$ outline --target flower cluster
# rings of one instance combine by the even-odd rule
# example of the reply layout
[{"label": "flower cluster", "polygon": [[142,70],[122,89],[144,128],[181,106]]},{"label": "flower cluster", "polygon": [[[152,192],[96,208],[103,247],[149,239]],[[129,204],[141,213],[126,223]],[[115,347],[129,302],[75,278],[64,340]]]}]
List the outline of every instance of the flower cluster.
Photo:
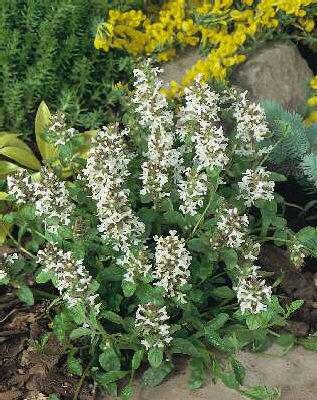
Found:
[{"label": "flower cluster", "polygon": [[234,107],[234,116],[237,122],[236,134],[237,140],[237,147],[235,151],[236,154],[244,156],[260,156],[265,153],[271,151],[270,147],[263,147],[260,151],[257,145],[270,136],[270,131],[267,124],[265,113],[260,104],[251,103],[246,99],[247,91],[238,95],[237,101]]},{"label": "flower cluster", "polygon": [[179,238],[176,231],[170,231],[169,236],[163,237],[159,237],[155,236],[154,239],[156,241],[155,258],[155,264],[153,272],[153,275],[157,281],[153,285],[163,287],[168,297],[174,298],[181,302],[185,302],[185,296],[182,292],[182,287],[187,283],[190,276],[190,270],[191,256],[185,246],[185,241],[183,238]]},{"label": "flower cluster", "polygon": [[180,139],[186,143],[188,139],[194,144],[194,161],[199,169],[219,167],[222,170],[229,160],[226,152],[228,141],[224,134],[222,126],[220,124],[219,111],[220,113],[219,100],[219,95],[212,90],[210,86],[202,82],[201,76],[198,76],[192,86],[185,89],[185,105],[181,107],[178,116],[178,127],[177,131]]},{"label": "flower cluster", "polygon": [[113,244],[114,248],[117,250],[127,251],[130,245],[137,244],[144,231],[144,226],[134,214],[129,203],[129,190],[124,183],[129,174],[128,165],[131,160],[131,156],[128,152],[125,142],[125,137],[129,131],[120,129],[116,124],[108,127],[104,127],[98,132],[96,138],[92,141],[92,146],[89,152],[86,166],[82,172],[92,193],[92,198],[96,203],[99,222],[98,230],[101,234],[103,239]]},{"label": "flower cluster", "polygon": [[136,314],[136,321],[135,325],[139,332],[139,334],[142,338],[141,343],[148,351],[151,348],[163,348],[169,344],[172,339],[170,331],[170,326],[166,323],[169,319],[165,306],[161,308],[154,304],[149,303],[144,305],[139,305]]},{"label": "flower cluster", "polygon": [[25,170],[18,170],[18,171],[7,177],[7,181],[8,193],[14,197],[17,204],[26,204],[29,200],[33,198],[33,184],[31,179],[31,175]]},{"label": "flower cluster", "polygon": [[261,278],[258,273],[259,267],[253,265],[249,274],[243,275],[239,278],[237,285],[233,287],[236,292],[237,297],[242,313],[248,312],[256,314],[267,309],[267,304],[271,297],[272,288],[266,285],[265,280]]},{"label": "flower cluster", "polygon": [[219,106],[220,96],[215,92],[206,84],[201,81],[201,77],[199,75],[191,87],[185,89],[185,104],[180,109],[177,116],[177,136],[183,144],[183,150],[187,156],[193,159],[193,166],[184,170],[177,179],[178,183],[178,191],[181,202],[180,209],[183,213],[193,215],[197,214],[197,209],[203,205],[204,198],[208,191],[207,182],[207,176],[204,170],[216,168],[224,169],[229,160],[226,152],[228,143],[221,125],[219,116],[220,108]]},{"label": "flower cluster", "polygon": [[178,191],[179,197],[182,203],[179,207],[183,214],[188,214],[192,216],[197,215],[197,210],[203,206],[204,198],[208,191],[207,186],[207,177],[206,173],[200,172],[194,168],[186,168],[184,172],[184,179],[179,179],[178,186]]},{"label": "flower cluster", "polygon": [[294,266],[299,269],[303,266],[305,259],[307,255],[307,252],[304,246],[299,243],[291,243],[288,247],[290,258],[291,261]]},{"label": "flower cluster", "polygon": [[140,249],[135,250],[128,249],[121,258],[117,260],[118,265],[120,265],[125,269],[124,280],[134,283],[139,278],[143,278],[147,276],[151,268],[150,255],[147,248],[144,246]]},{"label": "flower cluster", "polygon": [[92,278],[83,264],[83,260],[76,260],[71,252],[66,252],[53,245],[49,245],[43,250],[39,250],[37,254],[37,262],[45,268],[42,269],[46,272],[54,274],[56,278],[57,282],[56,286],[63,298],[67,303],[70,308],[78,304],[83,303],[96,308],[98,311],[98,304],[96,304],[97,294],[93,294],[90,288],[92,280]]},{"label": "flower cluster", "polygon": [[49,142],[62,146],[67,144],[78,132],[72,127],[68,128],[65,121],[66,117],[63,113],[56,113],[51,116],[50,125],[47,130],[46,135]]},{"label": "flower cluster", "polygon": [[149,136],[147,142],[147,150],[145,155],[147,159],[142,166],[142,173],[141,177],[143,184],[143,188],[140,194],[150,196],[151,200],[156,201],[170,195],[167,186],[174,171],[180,162],[180,154],[178,150],[173,148],[174,138],[174,134],[172,129],[173,119],[173,113],[169,110],[166,97],[161,94],[161,82],[157,79],[158,69],[151,69],[149,68],[144,70],[134,69],[135,83],[135,89],[132,101],[136,106],[135,111],[138,117],[138,124],[149,131]]},{"label": "flower cluster", "polygon": [[7,254],[5,253],[0,256],[0,280],[6,279],[8,276],[9,268],[19,259],[19,255],[17,253]]},{"label": "flower cluster", "polygon": [[247,234],[247,229],[250,222],[246,214],[240,215],[237,208],[228,208],[230,209],[221,210],[221,214],[217,223],[217,230],[215,236],[211,238],[211,244],[213,248],[217,248],[223,245],[234,249],[238,249],[245,243],[245,239]]},{"label": "flower cluster", "polygon": [[53,171],[47,168],[42,168],[41,173],[41,182],[34,182],[33,187],[33,196],[35,200],[35,206],[36,214],[44,219],[48,232],[57,233],[59,227],[64,226],[69,226],[71,223],[71,216],[75,208],[74,203],[71,202],[67,188],[65,183],[58,178]]},{"label": "flower cluster", "polygon": [[240,192],[240,197],[245,200],[245,205],[249,207],[254,204],[258,200],[266,200],[270,201],[274,199],[274,193],[275,183],[270,180],[270,173],[266,171],[263,167],[258,167],[254,170],[248,169],[243,173],[242,181],[238,183],[239,188]]},{"label": "flower cluster", "polygon": [[24,171],[19,171],[12,175],[7,177],[8,192],[15,198],[18,204],[23,204],[27,202],[35,203],[35,212],[37,216],[42,218],[47,231],[53,233],[57,233],[58,229],[63,226],[69,226],[71,223],[71,216],[74,210],[74,205],[71,201],[69,195],[65,182],[60,180],[50,168],[43,167],[40,172],[40,179],[37,181],[32,181],[31,175]]}]

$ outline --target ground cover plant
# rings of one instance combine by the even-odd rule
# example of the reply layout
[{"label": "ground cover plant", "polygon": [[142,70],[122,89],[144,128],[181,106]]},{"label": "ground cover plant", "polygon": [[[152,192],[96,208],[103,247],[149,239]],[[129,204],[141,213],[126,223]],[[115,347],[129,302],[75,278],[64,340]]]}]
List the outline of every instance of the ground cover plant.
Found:
[{"label": "ground cover plant", "polygon": [[89,129],[97,127],[104,121],[110,119],[118,101],[116,90],[112,90],[113,82],[127,81],[132,72],[132,58],[118,50],[107,54],[98,53],[94,48],[93,41],[97,25],[104,16],[106,1],[93,0],[3,0],[1,4],[0,25],[1,68],[0,77],[0,131],[10,131],[22,133],[25,138],[33,132],[33,123],[36,111],[43,99],[51,109],[63,112],[71,123],[80,129]]},{"label": "ground cover plant", "polygon": [[[213,89],[198,76],[179,101],[171,102],[161,92],[161,84],[157,77],[158,70],[146,63],[134,71],[134,90],[125,96],[126,112],[121,122],[108,124],[94,134],[90,147],[84,155],[80,150],[85,143],[82,135],[64,124],[61,114],[49,116],[37,131],[48,157],[43,158],[44,166],[36,173],[21,169],[8,176],[3,196],[1,222],[5,227],[6,244],[11,250],[1,259],[1,283],[15,286],[19,298],[29,304],[34,304],[32,279],[53,298],[50,308],[55,310],[50,333],[46,334],[40,345],[51,335],[57,336],[67,355],[67,365],[71,373],[94,379],[105,392],[116,394],[121,380],[120,394],[124,400],[133,396],[131,381],[141,365],[148,364],[142,379],[144,385],[157,385],[172,371],[175,356],[182,354],[189,357],[190,378],[189,385],[192,389],[202,386],[206,372],[252,399],[273,399],[279,396],[278,390],[261,386],[247,387],[243,385],[245,370],[234,354],[245,346],[257,351],[265,348],[278,329],[285,327],[287,318],[301,306],[301,300],[285,305],[275,293],[277,284],[259,268],[257,261],[262,243],[272,242],[288,249],[294,268],[300,268],[306,255],[316,255],[317,232],[315,228],[307,227],[296,233],[289,229],[282,214],[283,199],[275,193],[275,182],[286,179],[282,175],[268,171],[264,165],[275,145],[262,108],[248,101],[245,93],[237,93],[234,89]],[[280,342],[289,347],[289,335],[281,335]]]}]

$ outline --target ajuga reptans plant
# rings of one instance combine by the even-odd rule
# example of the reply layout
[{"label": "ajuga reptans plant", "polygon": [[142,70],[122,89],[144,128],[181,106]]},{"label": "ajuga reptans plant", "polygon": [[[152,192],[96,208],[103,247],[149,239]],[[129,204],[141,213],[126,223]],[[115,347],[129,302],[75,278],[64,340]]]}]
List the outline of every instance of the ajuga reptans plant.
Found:
[{"label": "ajuga reptans plant", "polygon": [[[68,347],[71,357],[68,367],[72,374],[82,370],[82,363],[89,366],[86,371],[106,392],[117,393],[117,381],[127,376],[131,378],[142,362],[150,363],[142,378],[145,385],[158,385],[172,371],[175,354],[185,354],[189,359],[191,373],[189,382],[191,389],[203,385],[205,373],[210,370],[215,378],[251,397],[256,389],[263,398],[277,398],[278,392],[270,388],[251,389],[243,386],[244,369],[234,355],[240,349],[247,346],[258,350],[265,347],[275,326],[283,326],[288,316],[301,305],[301,301],[280,305],[272,282],[260,268],[258,260],[262,242],[271,241],[288,248],[294,261],[300,267],[306,254],[312,253],[315,230],[307,228],[297,233],[292,232],[279,212],[280,206],[274,192],[276,180],[285,179],[281,175],[267,171],[263,165],[271,148],[263,146],[270,134],[263,110],[260,106],[248,102],[245,95],[230,89],[217,91],[197,78],[178,103],[169,103],[162,93],[157,69],[147,63],[135,71],[135,89],[127,94],[129,107],[122,122],[105,125],[95,134],[85,159],[77,152],[72,131],[69,141],[56,130],[55,144],[63,156],[66,146],[78,168],[72,178],[65,179],[62,171],[49,162],[36,174],[20,171],[9,176],[7,182],[12,211],[3,218],[11,226],[7,243],[17,248],[18,255],[5,257],[1,269],[2,282],[9,283],[18,288],[20,296],[32,303],[32,292],[23,278],[33,273],[38,284],[52,282],[59,294],[54,301],[55,316],[51,331]],[[133,390],[128,382],[121,395],[126,399],[132,396]],[[220,351],[227,355],[226,361],[216,358]],[[52,119],[47,131],[51,131],[56,121]]]}]

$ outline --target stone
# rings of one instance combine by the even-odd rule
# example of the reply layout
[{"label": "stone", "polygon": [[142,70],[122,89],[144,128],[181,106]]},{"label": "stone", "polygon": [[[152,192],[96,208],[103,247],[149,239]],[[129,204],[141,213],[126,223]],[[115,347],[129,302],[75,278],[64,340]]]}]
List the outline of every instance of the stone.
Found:
[{"label": "stone", "polygon": [[178,53],[176,57],[172,60],[162,65],[163,73],[159,75],[164,87],[168,87],[170,82],[173,80],[179,83],[181,83],[183,77],[186,71],[192,67],[202,56],[199,52],[197,48],[189,48],[184,51]]},{"label": "stone", "polygon": [[232,76],[232,82],[239,87],[249,91],[249,96],[253,101],[272,100],[278,102],[286,109],[299,112],[303,111],[308,93],[308,82],[313,76],[312,72],[294,44],[287,42],[276,42],[264,46],[255,51],[247,60],[246,62],[237,67]]}]

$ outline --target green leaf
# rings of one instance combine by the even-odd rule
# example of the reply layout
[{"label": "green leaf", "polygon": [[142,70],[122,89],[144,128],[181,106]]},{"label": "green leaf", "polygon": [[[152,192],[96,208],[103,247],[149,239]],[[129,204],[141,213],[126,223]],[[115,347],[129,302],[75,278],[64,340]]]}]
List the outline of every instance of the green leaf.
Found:
[{"label": "green leaf", "polygon": [[132,364],[132,370],[137,370],[140,366],[144,356],[144,351],[142,348],[141,350],[137,350],[134,354],[132,358],[131,366]]},{"label": "green leaf", "polygon": [[110,383],[116,382],[117,381],[125,377],[129,372],[127,371],[108,371],[110,372],[103,373],[99,373],[96,375],[96,379],[98,382],[99,383],[103,385],[107,385]]},{"label": "green leaf", "polygon": [[101,317],[106,319],[113,323],[124,326],[124,321],[122,317],[115,313],[111,311],[104,311],[101,313]]},{"label": "green leaf", "polygon": [[231,366],[233,370],[235,377],[237,381],[240,385],[243,385],[246,373],[246,369],[245,368],[238,360],[233,358],[231,361]]},{"label": "green leaf", "polygon": [[79,303],[72,307],[71,308],[71,315],[74,321],[79,325],[83,325],[83,324],[86,320],[85,306],[81,303]]},{"label": "green leaf", "polygon": [[231,299],[235,298],[235,294],[231,288],[227,286],[220,286],[218,287],[213,289],[211,292],[212,295],[219,298],[231,300]]},{"label": "green leaf", "polygon": [[4,222],[0,222],[0,244],[3,244],[5,241],[7,236],[10,231],[12,224],[11,224]]},{"label": "green leaf", "polygon": [[148,360],[152,368],[158,368],[161,364],[163,360],[163,357],[164,353],[162,348],[151,348],[148,352]]},{"label": "green leaf", "polygon": [[129,385],[124,387],[121,393],[121,399],[124,400],[128,400],[132,399],[134,392],[133,387]]},{"label": "green leaf", "polygon": [[22,168],[8,161],[2,160],[0,160],[0,178],[4,178],[11,173],[12,173]]},{"label": "green leaf", "polygon": [[207,253],[211,250],[207,243],[201,238],[196,238],[189,240],[187,245],[189,250],[194,251],[198,253]]},{"label": "green leaf", "polygon": [[265,201],[261,207],[260,209],[262,218],[261,237],[262,237],[266,236],[269,228],[271,224],[272,224],[276,217],[277,209],[277,204],[275,200],[271,200],[273,201]]},{"label": "green leaf", "polygon": [[7,200],[9,198],[9,194],[5,192],[0,192],[0,200]]},{"label": "green leaf", "polygon": [[222,381],[225,385],[231,389],[233,389],[237,390],[239,387],[239,383],[236,379],[235,374],[234,374],[230,372],[222,372],[220,377]]},{"label": "green leaf", "polygon": [[208,330],[215,331],[216,331],[223,327],[228,320],[229,319],[229,315],[225,313],[219,313],[213,320],[208,322],[206,326],[205,331],[208,332]]},{"label": "green leaf", "polygon": [[43,284],[49,282],[51,280],[51,276],[48,272],[44,271],[38,271],[40,272],[36,274],[35,278],[35,282],[41,284]]},{"label": "green leaf", "polygon": [[103,269],[100,274],[100,279],[106,281],[115,282],[120,281],[121,283],[123,276],[123,270],[119,267],[115,266],[111,266],[107,268],[105,268]]},{"label": "green leaf", "polygon": [[106,371],[115,371],[120,370],[121,366],[120,360],[115,350],[111,347],[109,347],[104,350],[99,356],[99,362],[102,368]]},{"label": "green leaf", "polygon": [[0,154],[6,157],[10,158],[16,162],[28,168],[35,170],[39,170],[41,167],[41,165],[37,158],[34,155],[31,150],[27,150],[16,147],[7,147],[0,149]]},{"label": "green leaf", "polygon": [[238,256],[235,250],[231,249],[225,249],[221,251],[220,256],[221,260],[225,262],[226,267],[230,269],[230,268],[235,267],[238,263]]},{"label": "green leaf", "polygon": [[125,297],[132,297],[136,290],[136,284],[133,282],[128,281],[124,280],[123,280],[121,285],[122,287],[123,292]]},{"label": "green leaf", "polygon": [[67,366],[70,373],[73,374],[81,376],[83,372],[83,369],[81,364],[79,360],[73,356],[72,355],[68,355],[67,360]]},{"label": "green leaf", "polygon": [[301,344],[304,348],[308,350],[317,351],[317,336],[311,336],[306,338],[300,339],[298,339],[299,344]]},{"label": "green leaf", "polygon": [[155,368],[151,367],[146,370],[143,375],[142,380],[142,385],[144,386],[148,386],[153,387],[158,385],[165,379],[167,375],[169,375],[173,368],[172,367],[170,363],[166,361],[163,361],[159,368]]},{"label": "green leaf", "polygon": [[287,350],[294,346],[296,339],[294,335],[290,333],[284,333],[286,334],[282,334],[276,339],[276,343],[280,346]]},{"label": "green leaf", "polygon": [[276,388],[270,388],[263,386],[255,386],[249,388],[245,390],[241,390],[241,393],[245,396],[251,399],[258,400],[272,400],[279,399],[280,397],[280,391]]},{"label": "green leaf", "polygon": [[270,172],[270,179],[276,182],[282,182],[287,181],[287,177],[285,175],[275,172]]},{"label": "green leaf", "polygon": [[249,329],[251,330],[255,330],[261,327],[262,323],[262,320],[259,314],[251,314],[246,317],[246,323]]},{"label": "green leaf", "polygon": [[290,315],[299,309],[304,303],[304,301],[302,300],[297,300],[293,301],[287,309],[287,313],[288,317]]},{"label": "green leaf", "polygon": [[193,389],[197,389],[201,387],[203,385],[205,377],[204,363],[202,359],[196,358],[192,358],[189,363],[190,375],[188,382],[188,387],[193,390]]},{"label": "green leaf", "polygon": [[35,123],[35,129],[36,141],[41,155],[43,159],[44,163],[53,160],[57,157],[58,152],[55,146],[47,142],[43,139],[43,135],[50,124],[51,118],[51,114],[45,102],[43,100],[39,106],[36,114]]},{"label": "green leaf", "polygon": [[171,343],[170,352],[173,354],[185,354],[193,356],[199,357],[200,354],[195,345],[188,340],[189,339],[178,338],[174,338]]},{"label": "green leaf", "polygon": [[93,333],[90,328],[80,327],[75,329],[70,333],[70,338],[74,340],[79,338],[83,336],[89,336]]},{"label": "green leaf", "polygon": [[33,294],[31,290],[28,286],[24,285],[20,287],[17,292],[17,295],[20,300],[24,302],[29,306],[34,305],[34,299]]}]

